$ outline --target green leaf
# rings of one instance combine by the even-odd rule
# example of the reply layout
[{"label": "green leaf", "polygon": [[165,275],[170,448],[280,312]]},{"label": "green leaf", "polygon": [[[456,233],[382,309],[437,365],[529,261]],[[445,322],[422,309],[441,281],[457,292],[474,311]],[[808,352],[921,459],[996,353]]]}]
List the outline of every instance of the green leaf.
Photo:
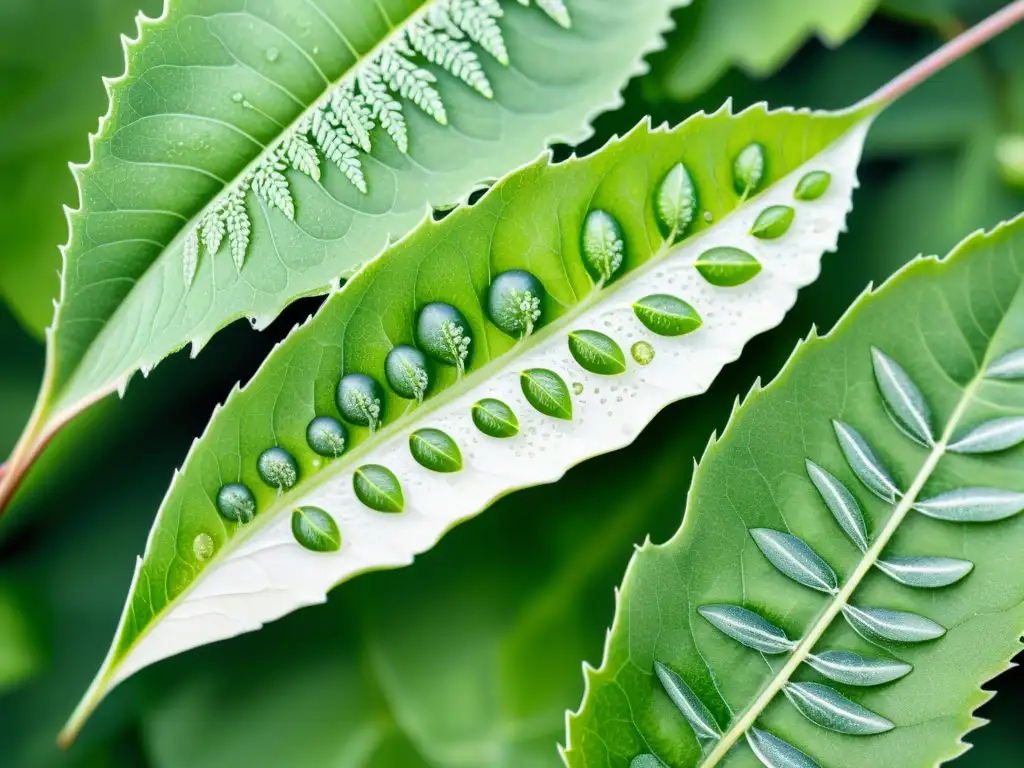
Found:
[{"label": "green leaf", "polygon": [[[95,400],[124,389],[135,371],[146,373],[172,352],[191,343],[193,356],[225,325],[243,316],[262,329],[294,298],[326,292],[423,221],[426,207],[462,201],[480,184],[527,162],[552,141],[576,142],[588,136],[594,112],[617,103],[624,81],[643,68],[642,55],[660,45],[670,8],[687,0],[642,0],[627,7],[610,0],[575,0],[567,12],[560,2],[523,4],[505,0],[322,0],[316,3],[273,0],[239,11],[231,0],[215,0],[198,8],[183,0],[171,0],[160,19],[141,18],[137,39],[125,42],[126,75],[109,83],[110,109],[92,140],[92,159],[73,170],[81,193],[80,208],[70,213],[60,300],[52,328],[47,371],[36,416],[26,434],[30,448]],[[572,65],[549,66],[553,50]]]},{"label": "green leaf", "polygon": [[[848,210],[855,169],[868,118],[864,113],[767,112],[761,107],[738,114],[698,115],[670,132],[639,127],[592,156],[554,165],[544,158],[497,184],[479,201],[417,231],[363,270],[271,354],[251,384],[229,397],[189,455],[155,521],[154,534],[129,599],[134,622],[121,628],[108,663],[71,727],[98,701],[97,696],[144,664],[215,637],[219,630],[198,613],[195,632],[170,631],[175,617],[191,611],[191,601],[212,589],[226,596],[238,590],[233,562],[273,541],[276,565],[267,565],[268,578],[276,584],[278,567],[290,585],[274,591],[277,617],[290,590],[303,601],[368,568],[404,565],[453,525],[474,515],[509,490],[554,479],[583,459],[623,445],[669,402],[704,391],[726,360],[735,358],[749,338],[779,322],[799,289],[818,274],[820,254],[833,248]],[[682,161],[698,189],[714,190],[687,237],[676,244],[660,235],[651,183]],[[530,271],[547,296],[531,333],[518,338],[490,321],[489,284],[510,270]],[[709,238],[739,244],[762,256],[767,268],[740,290],[709,286],[693,264]],[[649,332],[632,311],[637,301],[667,287],[702,314],[722,317],[684,336],[666,337]],[[600,329],[619,344],[645,345],[621,374],[593,374],[567,355],[568,334],[579,328]],[[338,521],[345,544],[338,556],[303,564],[311,554],[291,542],[287,519],[296,506],[321,507]],[[399,344],[422,344],[434,363],[422,405],[387,387],[386,358]],[[610,282],[588,271],[582,234],[593,211],[602,211],[622,233],[622,260]],[[353,474],[367,464],[388,468],[402,492],[404,513],[383,516],[353,495]],[[442,476],[422,466],[409,451],[409,435],[422,427],[441,430],[457,444],[464,460],[462,470]],[[761,193],[749,198],[731,191],[732,160],[754,139],[769,157]],[[327,461],[307,448],[306,433],[311,419],[340,415],[349,423],[345,454]],[[269,447],[281,447],[297,459],[299,482],[283,494],[259,479],[257,457]],[[245,484],[256,497],[256,520],[244,526],[224,519],[212,503],[222,483]],[[785,239],[762,241],[747,234],[762,207],[783,201],[795,203],[798,217]],[[794,186],[811,169],[828,170],[834,181],[823,198],[806,204],[793,201]],[[217,555],[198,566],[179,557],[201,532],[218,539]],[[227,610],[248,626],[268,608],[258,590]],[[155,600],[144,597],[145,584],[167,584]],[[356,390],[366,395],[359,409],[348,407]],[[515,418],[506,418],[494,401],[506,404]]]},{"label": "green leaf", "polygon": [[327,512],[317,507],[307,506],[296,508],[292,514],[292,532],[297,542],[304,547],[314,552],[330,552],[337,551],[341,545],[341,536],[336,522]]},{"label": "green leaf", "polygon": [[461,453],[458,446],[452,438],[440,430],[429,428],[424,428],[413,432],[409,438],[410,453],[417,462],[428,469],[438,472],[456,472],[462,469],[463,463]]},{"label": "green leaf", "polygon": [[696,263],[697,270],[711,284],[718,287],[736,287],[753,279],[762,270],[762,266],[755,257],[748,252],[732,246],[717,246],[701,254]]},{"label": "green leaf", "polygon": [[[831,333],[802,343],[774,383],[755,391],[737,408],[721,439],[712,441],[695,475],[682,528],[666,545],[646,545],[632,557],[600,670],[587,671],[587,696],[568,724],[568,765],[627,766],[637,754],[655,754],[666,766],[723,765],[727,750],[748,740],[729,754],[729,765],[813,764],[809,762],[774,762],[756,742],[765,733],[823,766],[870,765],[933,766],[964,752],[963,735],[983,723],[971,713],[989,697],[979,686],[999,673],[1021,648],[1024,610],[1018,599],[1024,575],[1014,564],[1024,536],[1023,446],[996,453],[961,455],[947,449],[953,434],[992,415],[1024,414],[1024,387],[989,375],[992,363],[1021,348],[1024,317],[1024,215],[988,234],[973,234],[945,260],[919,259],[854,305]],[[726,603],[793,639],[793,650],[764,663],[730,625],[710,625],[700,618]],[[661,664],[671,669],[695,692],[723,730],[707,750],[668,700],[658,677]],[[750,536],[763,528],[791,530],[815,556],[786,540],[787,557],[749,546]],[[907,414],[928,408],[937,436],[932,446],[921,445],[917,419],[896,418],[894,395],[903,392]],[[916,512],[924,499],[949,495],[966,511],[934,520]],[[821,570],[818,558],[841,577],[831,594],[806,577]],[[815,670],[827,679],[854,686],[841,694],[815,680]],[[866,468],[871,466],[900,482],[895,494]],[[862,734],[856,740],[838,739],[823,729]],[[998,507],[997,491],[1006,515],[968,513]],[[805,467],[828,467],[828,475],[808,473]],[[968,483],[995,490],[986,498]],[[937,579],[953,585],[931,593]]]},{"label": "green leaf", "polygon": [[679,336],[697,330],[703,322],[696,310],[687,302],[675,296],[667,294],[653,294],[637,300],[633,306],[634,312],[647,329],[660,336]]},{"label": "green leaf", "polygon": [[707,89],[731,67],[736,67],[754,77],[764,77],[773,73],[809,38],[817,35],[828,47],[837,47],[855,33],[869,18],[879,0],[843,0],[821,3],[793,3],[788,0],[697,0],[691,7],[678,13],[679,30],[670,41],[669,50],[658,70],[660,77],[657,88],[669,98],[677,100],[691,99]]},{"label": "green leaf", "polygon": [[568,344],[570,352],[579,365],[590,372],[605,375],[615,375],[623,373],[626,369],[625,356],[618,344],[608,336],[599,332],[590,330],[578,330],[569,332],[568,337]]}]

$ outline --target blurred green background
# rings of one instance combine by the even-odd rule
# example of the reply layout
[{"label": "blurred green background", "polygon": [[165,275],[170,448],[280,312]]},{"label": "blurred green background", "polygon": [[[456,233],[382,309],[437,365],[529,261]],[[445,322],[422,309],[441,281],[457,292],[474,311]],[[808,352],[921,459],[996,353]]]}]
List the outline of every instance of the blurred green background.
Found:
[{"label": "blurred green background", "polygon": [[[300,611],[256,633],[185,654],[141,673],[111,696],[68,753],[57,752],[54,737],[101,661],[155,511],[175,468],[233,382],[248,379],[274,342],[317,307],[316,300],[301,301],[261,335],[240,324],[219,335],[195,362],[178,355],[131,385],[124,401],[103,403],[73,425],[47,451],[0,531],[0,767],[66,766],[416,768],[555,768],[565,709],[576,707],[582,694],[581,660],[598,663],[617,585],[633,547],[647,534],[662,541],[677,528],[694,459],[756,377],[771,378],[812,323],[826,329],[870,281],[880,281],[917,253],[943,253],[964,235],[1024,210],[1024,193],[1009,182],[996,147],[1024,129],[1024,30],[1017,29],[948,70],[884,115],[871,134],[847,235],[781,328],[754,341],[707,395],[667,408],[631,447],[577,467],[559,484],[517,493],[453,532],[411,568],[362,577],[333,591],[327,605]],[[0,454],[7,455],[30,411],[43,366],[42,336],[58,286],[59,244],[67,237],[61,205],[75,203],[75,190],[66,163],[88,159],[87,135],[106,106],[100,75],[119,75],[122,65],[118,33],[131,31],[138,0],[0,0],[0,308]],[[774,106],[842,107],[859,99],[960,29],[1003,4],[990,0],[772,0],[798,32],[773,45],[771,28],[731,29],[735,14],[712,15],[710,2],[721,2],[737,13],[769,0],[699,0],[675,15],[680,28],[646,76],[630,84],[625,108],[597,120],[595,138],[578,151],[590,151],[646,115],[673,123],[732,97],[737,108],[762,99]],[[977,747],[955,763],[958,768],[1022,765],[1024,677],[1017,669],[990,685],[1001,692],[981,713],[995,722],[968,737]],[[853,38],[835,50],[805,36],[796,17],[803,6],[834,6],[846,27],[825,39]],[[159,1],[146,0],[147,13],[159,12]]]}]

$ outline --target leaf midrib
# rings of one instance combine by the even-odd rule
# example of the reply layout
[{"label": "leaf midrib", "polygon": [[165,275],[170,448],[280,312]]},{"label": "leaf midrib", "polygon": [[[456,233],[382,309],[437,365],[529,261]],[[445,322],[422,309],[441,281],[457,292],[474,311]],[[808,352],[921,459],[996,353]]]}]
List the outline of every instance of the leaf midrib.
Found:
[{"label": "leaf midrib", "polygon": [[[335,80],[327,82],[322,93],[306,107],[268,143],[264,145],[261,151],[226,183],[223,188],[190,218],[184,220],[183,225],[152,261],[104,322],[102,327],[79,354],[79,361],[70,374],[66,376],[58,391],[66,391],[75,380],[81,364],[103,336],[104,332],[143,282],[145,276],[158,266],[169,253],[180,247],[181,242],[197,226],[204,216],[225,199],[238,183],[274,153],[282,144],[314,110],[328,103],[334,90],[347,80],[354,79],[360,68],[370,61],[387,45],[423,16],[438,0],[424,0],[421,6],[396,25],[392,23],[390,17],[380,9],[388,31],[379,42],[360,56],[354,51],[357,60]],[[62,406],[50,421],[59,421],[64,412],[74,414],[117,389],[118,382],[114,381],[93,392],[93,398],[85,398],[80,402]],[[93,148],[89,161],[83,168],[90,168],[96,155]],[[116,82],[121,85],[128,77],[127,64],[125,74]],[[352,48],[346,38],[341,36],[347,47]],[[138,366],[131,366],[131,371],[137,370]],[[224,325],[237,318],[229,318]],[[105,119],[103,129],[107,123]]]},{"label": "leaf midrib", "polygon": [[[864,555],[851,577],[801,640],[786,663],[754,701],[728,729],[698,768],[712,768],[720,763],[734,745],[755,723],[765,709],[789,681],[794,672],[804,663],[833,621],[850,602],[851,598],[863,579],[875,566],[885,548],[917,501],[920,493],[942,458],[978,388],[982,384],[992,354],[993,342],[1010,313],[1005,311],[987,341],[986,352],[974,376],[962,390],[962,394],[939,440],[935,444],[906,492],[896,506],[876,540]],[[1017,297],[1022,294],[1018,286]]]}]

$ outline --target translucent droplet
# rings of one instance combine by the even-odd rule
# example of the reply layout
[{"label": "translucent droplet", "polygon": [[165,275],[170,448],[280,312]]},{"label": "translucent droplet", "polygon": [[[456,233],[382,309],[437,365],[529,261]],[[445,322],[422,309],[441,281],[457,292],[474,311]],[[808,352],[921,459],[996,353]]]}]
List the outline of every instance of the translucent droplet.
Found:
[{"label": "translucent droplet", "polygon": [[645,366],[651,363],[655,356],[655,351],[652,345],[645,341],[638,341],[631,346],[631,355],[638,364]]},{"label": "translucent droplet", "polygon": [[256,502],[253,494],[247,486],[241,483],[230,483],[221,487],[218,491],[215,504],[219,514],[227,520],[241,524],[249,523],[254,519],[256,512]]},{"label": "translucent droplet", "polygon": [[574,394],[578,396],[582,394],[584,390],[584,385],[580,382],[573,382],[572,387]]},{"label": "translucent droplet", "polygon": [[417,345],[426,353],[440,362],[456,367],[460,375],[464,372],[470,353],[472,339],[470,333],[470,326],[464,315],[453,306],[442,302],[432,302],[422,308],[417,318],[415,332]]},{"label": "translucent droplet", "polygon": [[713,223],[713,214],[709,211],[705,211],[703,214],[703,218],[706,223]]},{"label": "translucent droplet", "polygon": [[268,62],[273,63],[277,61],[280,56],[280,52],[278,48],[274,47],[271,47],[265,50],[265,57]]},{"label": "translucent droplet", "polygon": [[272,487],[284,490],[294,486],[298,478],[298,468],[296,460],[289,452],[279,447],[272,447],[262,452],[257,461],[257,470],[262,480]]},{"label": "translucent droplet", "polygon": [[200,533],[194,538],[193,545],[193,552],[197,561],[204,562],[210,559],[215,552],[215,543],[212,537],[206,533]]},{"label": "translucent droplet", "polygon": [[746,146],[737,156],[733,165],[733,175],[734,187],[737,193],[745,197],[757,191],[763,181],[765,168],[765,154],[763,146],[755,142]]},{"label": "translucent droplet", "polygon": [[336,458],[344,453],[346,444],[347,434],[345,427],[339,420],[329,416],[320,416],[311,420],[306,431],[307,442],[312,450],[319,455],[328,458]]},{"label": "translucent droplet", "polygon": [[239,103],[243,102],[244,98],[244,94],[240,92],[234,92],[231,96],[232,101]]},{"label": "translucent droplet", "polygon": [[1007,185],[1020,190],[1024,190],[1024,133],[1004,134],[996,139],[995,154],[1000,174]]},{"label": "translucent droplet", "polygon": [[543,286],[533,274],[524,270],[511,270],[502,273],[495,278],[488,289],[487,308],[488,317],[499,329],[513,337],[519,338],[529,335],[542,317],[542,303],[545,293]]},{"label": "translucent droplet", "polygon": [[581,243],[581,253],[584,264],[594,279],[602,283],[610,280],[622,266],[625,247],[623,233],[616,219],[603,210],[595,209],[588,213],[584,222]]},{"label": "translucent droplet", "polygon": [[375,431],[383,419],[383,409],[384,393],[379,383],[368,375],[357,373],[344,375],[338,385],[336,393],[336,403],[342,416],[350,423],[369,428],[371,432]]},{"label": "translucent droplet", "polygon": [[430,386],[430,377],[427,357],[422,351],[410,345],[402,344],[392,348],[385,359],[385,375],[388,383],[397,394],[404,398],[422,401]]}]

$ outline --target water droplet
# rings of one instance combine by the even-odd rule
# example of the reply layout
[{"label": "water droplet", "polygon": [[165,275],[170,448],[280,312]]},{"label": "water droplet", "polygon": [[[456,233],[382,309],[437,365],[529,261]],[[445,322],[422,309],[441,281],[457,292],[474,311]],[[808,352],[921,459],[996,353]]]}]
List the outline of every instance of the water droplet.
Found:
[{"label": "water droplet", "polygon": [[241,483],[229,483],[220,488],[216,497],[216,507],[220,515],[229,521],[244,524],[251,522],[254,518],[256,513],[256,503],[254,495],[248,487]]},{"label": "water droplet", "polygon": [[578,396],[582,394],[584,390],[584,385],[580,382],[573,382],[572,387],[574,394]]},{"label": "water droplet", "polygon": [[645,366],[651,363],[655,356],[655,351],[652,345],[645,341],[638,341],[631,346],[631,354],[634,360],[639,364]]},{"label": "water droplet", "polygon": [[997,138],[995,145],[995,156],[1001,176],[1007,185],[1019,190],[1024,190],[1024,134],[1017,133],[1003,135]]},{"label": "water droplet", "polygon": [[336,522],[331,515],[322,509],[314,506],[303,506],[296,508],[293,512],[291,520],[291,529],[294,537],[299,544],[309,550],[316,552],[334,552],[341,548],[341,534]]},{"label": "water droplet", "polygon": [[472,338],[469,334],[470,328],[469,323],[459,310],[448,304],[440,302],[432,302],[423,307],[418,316],[416,324],[416,341],[420,348],[433,358],[445,364],[455,366],[461,376],[468,361]]},{"label": "water droplet", "polygon": [[518,419],[512,409],[502,401],[491,398],[487,398],[479,401],[472,406],[471,416],[475,426],[486,435],[496,438],[508,438],[517,435],[519,431]]},{"label": "water droplet", "polygon": [[533,274],[523,270],[510,270],[498,275],[491,284],[488,291],[487,308],[488,316],[495,325],[504,332],[517,338],[529,335],[542,316],[542,303],[545,293],[543,286]]},{"label": "water droplet", "polygon": [[406,399],[414,399],[421,403],[430,386],[429,364],[425,354],[413,346],[402,344],[392,348],[385,359],[385,375],[388,383],[397,394]]},{"label": "water droplet", "polygon": [[239,103],[243,102],[244,98],[244,94],[240,92],[234,92],[231,96],[232,102]]},{"label": "water droplet", "polygon": [[287,451],[279,447],[271,447],[260,454],[257,461],[257,470],[262,480],[272,487],[284,490],[294,486],[298,478],[298,468],[295,458]]},{"label": "water droplet", "polygon": [[705,211],[703,214],[703,218],[706,223],[713,223],[713,214],[709,211]]},{"label": "water droplet", "polygon": [[193,542],[193,552],[197,561],[204,562],[210,559],[215,552],[215,543],[212,537],[206,532],[197,534]]},{"label": "water droplet", "polygon": [[313,55],[317,55],[321,52],[319,46],[314,46],[312,50]]},{"label": "water droplet", "polygon": [[271,47],[265,50],[265,57],[268,62],[273,63],[277,61],[280,56],[280,52],[278,48],[274,47]]},{"label": "water droplet", "polygon": [[621,267],[624,259],[624,238],[618,222],[608,213],[602,210],[596,209],[588,213],[584,222],[581,244],[581,253],[584,264],[594,279],[602,283],[609,281]]},{"label": "water droplet", "polygon": [[745,198],[756,191],[763,181],[765,168],[765,154],[763,146],[755,142],[746,146],[737,156],[733,165],[733,175],[734,187],[737,193]]},{"label": "water droplet", "polygon": [[370,376],[358,373],[344,375],[338,385],[336,393],[336,403],[342,416],[350,423],[369,428],[371,432],[375,431],[382,421],[384,393],[379,383]]},{"label": "water droplet", "polygon": [[696,215],[698,202],[695,188],[690,174],[682,163],[677,163],[666,175],[657,189],[654,200],[656,219],[663,236],[673,242],[682,239]]},{"label": "water droplet", "polygon": [[347,437],[347,432],[343,424],[338,420],[329,416],[320,416],[311,420],[307,427],[306,434],[307,443],[314,452],[321,456],[329,458],[337,458],[344,453]]}]

